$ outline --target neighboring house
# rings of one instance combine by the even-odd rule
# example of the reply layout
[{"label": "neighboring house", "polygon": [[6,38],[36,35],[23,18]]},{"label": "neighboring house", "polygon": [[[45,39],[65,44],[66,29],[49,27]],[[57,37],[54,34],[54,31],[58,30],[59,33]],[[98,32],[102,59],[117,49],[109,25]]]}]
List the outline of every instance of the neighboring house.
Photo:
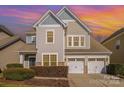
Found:
[{"label": "neighboring house", "polygon": [[3,69],[6,67],[6,64],[11,63],[19,63],[19,57],[18,50],[23,46],[24,46],[25,43],[18,37],[16,36],[12,33],[4,26],[0,25],[0,68]]},{"label": "neighboring house", "polygon": [[114,64],[124,64],[124,28],[123,28],[119,30],[114,33],[107,38],[101,43],[108,48],[108,49],[112,51],[112,55],[110,56],[111,60],[111,63]]},{"label": "neighboring house", "polygon": [[57,14],[55,14],[51,11],[50,10],[45,13],[33,26],[33,31],[27,32],[26,35],[26,42],[27,44],[21,48],[19,52],[20,56],[20,63],[25,65],[23,66],[27,68],[28,68],[32,66],[69,66],[69,73],[100,73],[105,72],[105,66],[109,64],[109,57],[111,53],[111,52],[102,45],[95,40],[91,35],[91,30],[74,14],[68,9],[64,7],[64,8],[60,10]]}]

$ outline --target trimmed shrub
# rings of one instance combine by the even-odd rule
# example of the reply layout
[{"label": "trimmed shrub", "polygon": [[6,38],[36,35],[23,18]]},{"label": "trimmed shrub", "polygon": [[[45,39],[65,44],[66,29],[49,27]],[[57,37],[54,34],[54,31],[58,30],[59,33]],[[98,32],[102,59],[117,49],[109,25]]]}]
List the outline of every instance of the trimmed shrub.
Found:
[{"label": "trimmed shrub", "polygon": [[124,75],[124,65],[122,64],[109,64],[107,67],[107,73],[113,75]]},{"label": "trimmed shrub", "polygon": [[34,70],[30,69],[22,68],[8,68],[10,69],[5,69],[3,72],[3,76],[5,79],[12,80],[19,80],[17,81],[29,79],[33,78],[35,74]]},{"label": "trimmed shrub", "polygon": [[9,68],[23,68],[23,64],[15,63],[11,63],[13,64],[7,64],[6,67]]},{"label": "trimmed shrub", "polygon": [[31,67],[32,70],[33,68],[34,72],[35,70],[36,76],[49,77],[67,77],[68,73],[68,67],[66,66],[47,66],[49,67],[45,66],[34,66],[36,67]]}]

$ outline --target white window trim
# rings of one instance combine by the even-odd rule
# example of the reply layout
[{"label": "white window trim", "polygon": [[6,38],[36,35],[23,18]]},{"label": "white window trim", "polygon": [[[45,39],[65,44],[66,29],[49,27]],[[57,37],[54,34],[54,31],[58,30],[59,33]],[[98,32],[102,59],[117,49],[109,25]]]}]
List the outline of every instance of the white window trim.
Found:
[{"label": "white window trim", "polygon": [[[56,55],[57,56],[57,60],[56,64],[58,67],[58,53],[42,53],[42,66],[44,66],[43,61],[43,55],[50,55],[48,56],[52,55]],[[51,66],[51,61],[49,61],[49,66]],[[49,56],[49,58],[50,58],[50,57]]]},{"label": "white window trim", "polygon": [[31,40],[32,38],[31,42],[32,41],[33,44],[33,38],[35,38],[35,43],[36,41],[36,36],[32,36]]},{"label": "white window trim", "polygon": [[[36,35],[27,35],[26,38],[26,43],[28,44],[32,44],[33,42],[32,43],[34,36],[36,39]],[[31,37],[29,40],[31,41],[28,41],[28,39],[29,37]],[[36,40],[35,38],[35,42],[36,44]]]},{"label": "white window trim", "polygon": [[[86,47],[86,41],[85,38],[86,40],[85,35],[67,35],[67,47]],[[74,46],[74,42],[73,38],[75,37],[79,37],[79,46]],[[72,46],[69,46],[68,40],[69,42],[68,37],[72,37]],[[84,46],[81,46],[81,37],[84,37]]]},{"label": "white window trim", "polygon": [[[46,39],[46,44],[54,44],[55,40],[55,30],[53,29],[47,29],[46,32],[46,37],[45,41]],[[53,42],[47,42],[47,32],[53,32]]]}]

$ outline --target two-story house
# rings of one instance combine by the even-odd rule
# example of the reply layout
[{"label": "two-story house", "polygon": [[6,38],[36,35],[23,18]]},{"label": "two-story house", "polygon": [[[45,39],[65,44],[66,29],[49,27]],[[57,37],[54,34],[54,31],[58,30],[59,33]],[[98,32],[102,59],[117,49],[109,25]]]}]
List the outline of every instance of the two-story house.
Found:
[{"label": "two-story house", "polygon": [[4,70],[2,69],[6,68],[6,65],[12,63],[19,63],[19,56],[17,51],[23,46],[25,45],[25,42],[20,38],[11,32],[10,31],[9,29],[2,25],[0,25],[0,69]]},{"label": "two-story house", "polygon": [[109,63],[114,64],[124,64],[124,28],[119,29],[118,31],[116,31],[108,37],[101,43],[106,47],[111,51],[112,51],[112,55],[110,56],[111,62]]},{"label": "two-story house", "polygon": [[49,10],[33,25],[33,30],[26,33],[26,45],[22,47],[19,51],[20,57],[20,63],[25,65],[23,66],[28,68],[32,66],[68,66],[69,68],[69,73],[100,73],[105,72],[106,68],[105,70],[106,65],[108,65],[110,60],[109,57],[111,53],[111,51],[110,51],[94,39],[91,35],[91,30],[70,10],[69,9],[64,7],[56,14]]}]

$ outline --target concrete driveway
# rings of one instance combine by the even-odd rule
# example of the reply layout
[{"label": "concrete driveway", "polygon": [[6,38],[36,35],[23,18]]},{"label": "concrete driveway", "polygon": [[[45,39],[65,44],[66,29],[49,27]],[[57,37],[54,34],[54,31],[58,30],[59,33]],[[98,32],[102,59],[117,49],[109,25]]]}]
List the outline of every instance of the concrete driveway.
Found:
[{"label": "concrete driveway", "polygon": [[124,87],[124,79],[121,79],[117,77],[104,74],[92,74],[88,75],[76,74],[69,74],[68,76],[70,87]]}]

